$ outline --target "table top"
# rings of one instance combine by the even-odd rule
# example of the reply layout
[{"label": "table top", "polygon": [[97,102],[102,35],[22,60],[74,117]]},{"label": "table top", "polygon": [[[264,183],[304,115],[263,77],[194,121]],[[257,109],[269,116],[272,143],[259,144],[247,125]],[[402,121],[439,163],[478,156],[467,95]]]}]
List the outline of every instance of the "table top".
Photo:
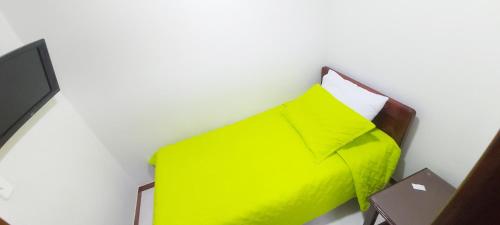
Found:
[{"label": "table top", "polygon": [[[426,168],[375,194],[370,197],[370,201],[377,210],[390,224],[397,225],[430,225],[442,209],[450,199],[455,190],[455,188],[434,173],[430,170]],[[425,191],[419,189],[419,185],[425,185]],[[412,184],[418,185],[416,190]]]}]

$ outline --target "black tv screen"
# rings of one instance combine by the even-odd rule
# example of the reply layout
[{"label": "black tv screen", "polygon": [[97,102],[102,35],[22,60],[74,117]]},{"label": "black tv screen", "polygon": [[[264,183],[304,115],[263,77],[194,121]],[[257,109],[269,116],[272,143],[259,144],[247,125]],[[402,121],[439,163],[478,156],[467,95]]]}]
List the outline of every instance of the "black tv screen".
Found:
[{"label": "black tv screen", "polygon": [[2,147],[9,138],[37,111],[51,98],[59,91],[59,87],[49,55],[45,41],[42,39],[13,51],[1,57],[0,58],[0,147]]}]

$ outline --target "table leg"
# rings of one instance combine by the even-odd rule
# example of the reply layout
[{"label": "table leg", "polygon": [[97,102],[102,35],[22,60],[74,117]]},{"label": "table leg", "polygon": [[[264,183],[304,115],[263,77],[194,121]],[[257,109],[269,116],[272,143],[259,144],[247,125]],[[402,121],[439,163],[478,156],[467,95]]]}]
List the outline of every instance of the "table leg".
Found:
[{"label": "table leg", "polygon": [[370,206],[368,210],[364,213],[364,219],[365,217],[364,224],[362,225],[374,225],[376,221],[378,214],[378,213],[374,207],[372,206]]}]

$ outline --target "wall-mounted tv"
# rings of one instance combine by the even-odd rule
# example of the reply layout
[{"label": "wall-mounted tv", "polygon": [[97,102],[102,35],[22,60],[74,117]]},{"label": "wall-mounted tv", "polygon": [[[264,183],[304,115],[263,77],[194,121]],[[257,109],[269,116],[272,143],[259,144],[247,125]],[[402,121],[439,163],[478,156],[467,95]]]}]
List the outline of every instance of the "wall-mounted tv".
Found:
[{"label": "wall-mounted tv", "polygon": [[29,44],[0,57],[0,148],[6,143],[9,138],[45,104],[60,90],[49,55],[45,41],[43,39]]}]

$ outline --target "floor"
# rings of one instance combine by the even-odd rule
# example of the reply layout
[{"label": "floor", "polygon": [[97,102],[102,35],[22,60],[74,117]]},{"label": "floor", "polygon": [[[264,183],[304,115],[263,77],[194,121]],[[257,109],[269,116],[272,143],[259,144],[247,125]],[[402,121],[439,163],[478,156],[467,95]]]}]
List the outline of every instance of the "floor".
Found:
[{"label": "floor", "polygon": [[[363,225],[363,217],[361,213],[358,208],[356,200],[352,200],[328,213],[323,216],[316,219],[304,225]],[[141,209],[139,219],[139,225],[152,225],[152,220],[153,198],[154,188],[151,188],[142,192],[141,205]],[[378,218],[379,223],[380,222],[384,221],[380,218]]]}]

